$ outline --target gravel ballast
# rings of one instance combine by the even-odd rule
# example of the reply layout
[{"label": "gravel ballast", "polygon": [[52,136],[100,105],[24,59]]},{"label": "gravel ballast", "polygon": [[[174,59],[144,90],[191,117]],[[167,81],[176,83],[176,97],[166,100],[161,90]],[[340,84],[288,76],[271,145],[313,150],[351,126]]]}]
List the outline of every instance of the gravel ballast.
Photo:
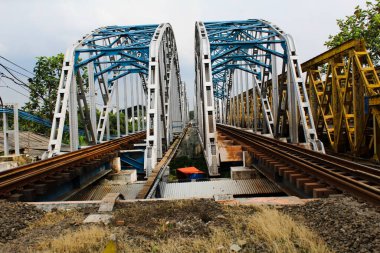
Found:
[{"label": "gravel ballast", "polygon": [[327,244],[330,248],[337,252],[351,252],[355,253],[380,252],[380,214],[379,209],[365,203],[361,203],[350,197],[341,196],[312,201],[304,205],[290,206],[283,207],[282,211],[291,216],[297,221],[303,222],[305,225],[317,233]]},{"label": "gravel ballast", "polygon": [[0,243],[5,243],[16,238],[20,231],[28,226],[28,224],[40,218],[44,215],[44,211],[40,210],[33,206],[22,203],[16,202],[11,202],[0,200]]}]

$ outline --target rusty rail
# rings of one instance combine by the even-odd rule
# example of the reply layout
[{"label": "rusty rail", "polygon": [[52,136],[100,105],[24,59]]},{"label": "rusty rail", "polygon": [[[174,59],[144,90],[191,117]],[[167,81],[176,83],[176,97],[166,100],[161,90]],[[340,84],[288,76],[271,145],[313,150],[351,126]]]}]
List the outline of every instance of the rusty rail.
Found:
[{"label": "rusty rail", "polygon": [[217,125],[217,129],[223,134],[231,138],[252,154],[257,163],[257,167],[263,174],[282,188],[286,192],[303,197],[320,197],[327,196],[332,193],[343,192],[370,202],[376,205],[380,205],[380,170],[345,160],[329,155],[316,152],[291,144],[243,130],[228,126],[222,125]]},{"label": "rusty rail", "polygon": [[24,186],[33,184],[34,182],[43,180],[43,179],[60,172],[66,172],[69,174],[76,174],[75,169],[78,168],[85,167],[90,164],[93,165],[99,164],[110,159],[119,150],[124,146],[127,146],[145,136],[146,132],[145,131],[99,144],[86,148],[54,157],[4,171],[0,173],[0,197],[8,197],[13,191],[22,190]]}]

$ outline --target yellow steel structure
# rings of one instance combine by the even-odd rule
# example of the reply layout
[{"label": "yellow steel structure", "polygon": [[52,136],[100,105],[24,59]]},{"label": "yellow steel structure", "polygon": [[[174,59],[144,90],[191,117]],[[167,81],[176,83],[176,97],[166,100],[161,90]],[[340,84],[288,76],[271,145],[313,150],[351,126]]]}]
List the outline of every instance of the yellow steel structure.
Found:
[{"label": "yellow steel structure", "polygon": [[380,152],[380,81],[373,64],[367,51],[363,40],[350,40],[339,46],[325,52],[302,64],[302,71],[307,73],[306,82],[311,103],[311,109],[313,114],[318,136],[327,135],[331,148],[336,152],[350,151],[353,156],[365,156],[372,155],[375,160],[379,161]]}]

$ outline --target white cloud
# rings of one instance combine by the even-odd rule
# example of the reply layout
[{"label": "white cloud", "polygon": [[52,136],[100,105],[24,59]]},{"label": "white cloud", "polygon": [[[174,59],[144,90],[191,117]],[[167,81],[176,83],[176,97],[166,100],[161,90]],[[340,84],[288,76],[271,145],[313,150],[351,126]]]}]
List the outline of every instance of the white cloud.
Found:
[{"label": "white cloud", "polygon": [[4,55],[5,54],[6,54],[8,50],[7,49],[5,45],[0,42],[0,54]]}]

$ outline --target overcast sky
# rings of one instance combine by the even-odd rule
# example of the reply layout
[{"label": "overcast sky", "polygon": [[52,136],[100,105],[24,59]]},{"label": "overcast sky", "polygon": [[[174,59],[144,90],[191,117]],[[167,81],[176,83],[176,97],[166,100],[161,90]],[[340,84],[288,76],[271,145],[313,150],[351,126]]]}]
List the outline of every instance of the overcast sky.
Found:
[{"label": "overcast sky", "polygon": [[[0,55],[5,57],[32,71],[37,56],[50,56],[62,52],[85,34],[98,27],[109,25],[122,25],[149,24],[167,22],[171,23],[175,33],[180,62],[182,78],[187,84],[189,93],[193,95],[194,66],[194,23],[198,20],[206,21],[237,20],[252,18],[264,19],[276,24],[292,35],[295,40],[298,54],[302,62],[324,51],[324,43],[330,34],[335,34],[338,30],[336,19],[352,14],[356,5],[364,6],[366,0],[228,0],[187,0],[133,0],[105,0],[101,1],[67,0],[0,0]],[[0,95],[5,102],[16,102],[23,103],[26,98],[7,88],[1,87],[5,82],[0,82]],[[27,93],[14,84],[8,82],[9,86],[22,92]],[[6,63],[0,59],[0,63]]]}]

